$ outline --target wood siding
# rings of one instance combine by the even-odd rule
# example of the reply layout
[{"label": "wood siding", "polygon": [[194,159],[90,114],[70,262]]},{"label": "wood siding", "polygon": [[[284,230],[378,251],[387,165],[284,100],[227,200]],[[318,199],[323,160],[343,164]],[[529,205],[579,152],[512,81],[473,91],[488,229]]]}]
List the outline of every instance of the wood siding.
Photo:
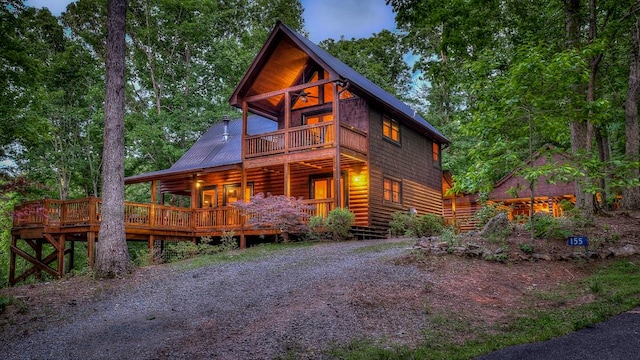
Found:
[{"label": "wood siding", "polygon": [[[382,133],[382,124],[383,114],[375,109],[369,109],[370,128],[369,133],[370,145],[369,149],[370,169],[370,218],[371,226],[382,227],[387,227],[392,213],[396,211],[407,211],[411,208],[415,208],[419,215],[430,213],[442,216],[442,173],[439,163],[434,163],[431,151],[433,141],[405,126],[401,123],[400,134],[401,140],[399,144],[384,139]],[[383,180],[386,176],[402,183],[401,204],[396,204],[383,200]]]}]

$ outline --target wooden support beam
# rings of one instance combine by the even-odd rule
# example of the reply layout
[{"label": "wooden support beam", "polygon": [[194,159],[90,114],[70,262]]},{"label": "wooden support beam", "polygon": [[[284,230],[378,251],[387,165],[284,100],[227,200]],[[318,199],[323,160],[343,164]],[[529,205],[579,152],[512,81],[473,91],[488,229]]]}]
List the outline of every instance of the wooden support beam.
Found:
[{"label": "wooden support beam", "polygon": [[9,281],[9,285],[12,286],[16,283],[15,279],[16,263],[16,253],[12,250],[17,247],[17,236],[13,235],[12,234],[10,248],[11,249],[10,254],[10,260]]},{"label": "wooden support beam", "polygon": [[342,190],[340,185],[341,181],[341,160],[340,153],[341,155],[340,136],[340,103],[339,99],[340,93],[338,87],[338,82],[333,82],[333,98],[332,109],[334,120],[334,138],[335,143],[334,166],[333,176],[334,180],[334,189],[335,209],[340,208],[344,205],[341,200],[342,198],[341,194]]},{"label": "wooden support beam", "polygon": [[87,235],[87,254],[88,264],[90,268],[94,268],[95,256],[95,249],[96,233],[94,232],[88,232]]},{"label": "wooden support beam", "polygon": [[244,233],[241,233],[240,236],[240,243],[239,245],[240,249],[246,249],[246,238]]},{"label": "wooden support beam", "polygon": [[60,277],[64,274],[64,263],[65,247],[65,243],[66,235],[64,234],[60,234],[58,240],[57,255],[58,264],[57,265],[57,270]]}]

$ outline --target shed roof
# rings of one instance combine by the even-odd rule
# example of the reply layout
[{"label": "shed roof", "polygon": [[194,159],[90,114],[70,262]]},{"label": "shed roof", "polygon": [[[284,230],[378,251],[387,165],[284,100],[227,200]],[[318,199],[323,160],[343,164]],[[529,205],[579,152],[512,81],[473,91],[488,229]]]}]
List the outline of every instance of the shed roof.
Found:
[{"label": "shed roof", "polygon": [[[180,159],[167,169],[145,173],[125,178],[125,183],[131,183],[142,182],[169,176],[194,173],[208,169],[241,164],[241,142],[242,122],[240,118],[229,122],[228,131],[230,137],[227,142],[223,142],[224,126],[223,122],[218,122],[212,125]],[[256,115],[250,115],[248,123],[248,131],[249,135],[264,133],[277,130],[277,123],[272,120]]]}]

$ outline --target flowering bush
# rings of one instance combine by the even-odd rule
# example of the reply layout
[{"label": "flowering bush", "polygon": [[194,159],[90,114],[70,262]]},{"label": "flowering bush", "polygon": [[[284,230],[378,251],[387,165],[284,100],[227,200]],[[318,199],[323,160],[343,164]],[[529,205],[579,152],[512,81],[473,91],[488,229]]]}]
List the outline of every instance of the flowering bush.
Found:
[{"label": "flowering bush", "polygon": [[248,217],[247,222],[259,229],[273,229],[282,235],[284,241],[288,241],[288,237],[290,233],[299,233],[307,231],[307,226],[305,222],[309,217],[314,207],[303,202],[302,198],[289,197],[282,195],[275,196],[268,194],[259,193],[252,198],[249,202],[239,201],[232,205],[243,211]]}]

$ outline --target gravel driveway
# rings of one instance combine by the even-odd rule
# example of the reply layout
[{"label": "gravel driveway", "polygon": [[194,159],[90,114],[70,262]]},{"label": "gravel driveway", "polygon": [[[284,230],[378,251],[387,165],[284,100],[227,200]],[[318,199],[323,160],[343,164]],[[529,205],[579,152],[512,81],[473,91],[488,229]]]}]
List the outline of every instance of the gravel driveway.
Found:
[{"label": "gravel driveway", "polygon": [[[411,265],[395,265],[394,259],[407,252],[407,243],[395,239],[325,244],[287,249],[261,258],[242,262],[220,264],[194,270],[183,270],[175,266],[159,266],[145,279],[138,278],[129,286],[121,286],[116,294],[100,297],[100,300],[70,305],[57,321],[41,324],[41,328],[11,342],[0,340],[2,359],[268,359],[292,357],[298,359],[320,359],[331,358],[326,350],[362,338],[396,344],[413,344],[420,340],[424,317],[425,284],[430,280],[428,274]],[[375,246],[384,242],[397,246]]]}]

